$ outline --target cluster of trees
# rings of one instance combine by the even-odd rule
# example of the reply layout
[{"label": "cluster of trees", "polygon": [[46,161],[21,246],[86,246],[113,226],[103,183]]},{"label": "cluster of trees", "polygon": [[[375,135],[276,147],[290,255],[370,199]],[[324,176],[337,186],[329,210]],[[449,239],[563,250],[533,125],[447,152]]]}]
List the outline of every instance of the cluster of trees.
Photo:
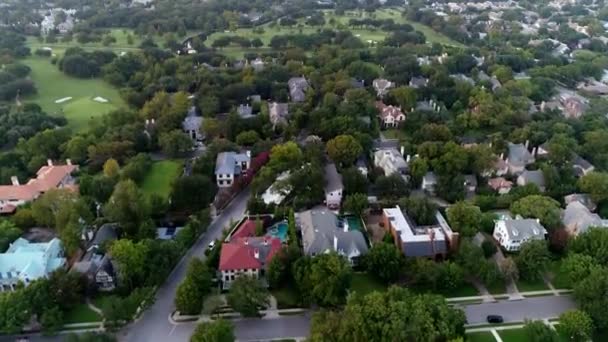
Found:
[{"label": "cluster of trees", "polygon": [[[25,104],[13,110],[8,106],[4,106],[0,107],[0,146],[9,147],[13,147],[18,143],[19,139],[27,139],[31,137],[35,134],[46,129],[51,129],[58,126],[62,126],[66,124],[66,119],[61,117],[52,117],[43,112],[40,107],[34,104]],[[0,73],[0,78],[3,76]]]},{"label": "cluster of trees", "polygon": [[58,62],[59,69],[68,75],[80,78],[90,78],[100,76],[102,67],[111,62],[117,57],[113,52],[105,50],[97,50],[90,52],[88,52],[78,47],[71,47],[66,50],[62,58]]},{"label": "cluster of trees", "polygon": [[10,63],[11,61],[8,62],[11,64],[4,65],[2,69],[0,69],[0,101],[13,101],[26,96],[36,94],[37,90],[33,82],[26,77],[31,73],[31,69],[26,65],[16,62]]},{"label": "cluster of trees", "polygon": [[53,273],[47,278],[42,278],[32,282],[26,287],[19,287],[14,291],[0,293],[0,331],[5,334],[14,334],[20,332],[23,326],[28,323],[32,317],[36,317],[41,324],[44,332],[51,333],[58,331],[63,327],[65,314],[78,305],[83,303],[86,286],[86,281],[77,273],[70,273],[60,270]]}]

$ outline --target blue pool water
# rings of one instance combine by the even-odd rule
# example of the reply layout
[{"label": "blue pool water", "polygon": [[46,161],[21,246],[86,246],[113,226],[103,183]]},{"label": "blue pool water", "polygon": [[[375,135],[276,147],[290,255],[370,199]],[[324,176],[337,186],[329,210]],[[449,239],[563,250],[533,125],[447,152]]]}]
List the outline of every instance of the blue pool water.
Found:
[{"label": "blue pool water", "polygon": [[287,222],[279,222],[268,229],[268,231],[266,235],[278,238],[284,243],[287,242],[287,233],[288,227]]}]

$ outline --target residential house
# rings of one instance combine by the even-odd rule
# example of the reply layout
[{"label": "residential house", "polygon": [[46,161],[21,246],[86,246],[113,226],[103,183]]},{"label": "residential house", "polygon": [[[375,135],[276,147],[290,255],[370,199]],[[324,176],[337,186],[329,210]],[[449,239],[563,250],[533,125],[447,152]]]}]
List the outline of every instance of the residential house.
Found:
[{"label": "residential house", "polygon": [[290,177],[290,171],[286,171],[280,174],[279,174],[274,183],[263,193],[261,197],[265,204],[268,205],[272,204],[276,205],[280,205],[283,201],[291,192],[291,187],[289,184],[285,184],[285,181]]},{"label": "residential house", "polygon": [[193,141],[197,142],[201,142],[205,139],[202,129],[203,117],[197,115],[195,107],[191,107],[187,115],[184,119],[182,123],[182,129]]},{"label": "residential house", "polygon": [[566,118],[572,118],[576,119],[582,116],[586,108],[585,104],[580,98],[572,96],[564,98],[560,96],[560,102],[564,108],[563,113]]},{"label": "residential house", "polygon": [[302,234],[302,241],[304,254],[311,256],[334,252],[344,256],[352,263],[356,263],[358,258],[368,252],[368,246],[362,232],[349,226],[348,221],[339,219],[337,215],[328,210],[318,209],[313,209],[297,213],[296,220],[298,226]]},{"label": "residential house", "polygon": [[218,269],[221,274],[222,287],[225,291],[230,288],[233,281],[241,275],[246,275],[257,278],[264,276],[268,265],[274,256],[283,248],[279,238],[263,236],[265,237],[250,237],[234,238],[229,241],[222,244]]},{"label": "residential house", "polygon": [[108,244],[118,238],[116,231],[118,226],[115,224],[103,224],[97,231],[94,237],[80,261],[74,263],[70,271],[85,274],[90,286],[95,288],[100,291],[111,291],[115,289],[117,285],[116,269],[111,259],[111,256],[105,252],[107,250]]},{"label": "residential house", "polygon": [[517,181],[517,186],[524,186],[530,184],[535,184],[541,192],[545,192],[545,181],[543,172],[540,170],[528,171],[530,170],[526,170],[518,176]]},{"label": "residential house", "polygon": [[257,72],[263,71],[265,67],[265,63],[262,59],[258,57],[250,62],[251,67]]},{"label": "residential house", "polygon": [[444,258],[450,250],[456,250],[458,242],[458,233],[454,233],[438,210],[435,215],[436,224],[428,226],[420,226],[416,225],[406,212],[398,206],[383,209],[382,221],[386,229],[393,237],[396,247],[407,257],[425,257],[434,259],[440,257]]},{"label": "residential house", "polygon": [[575,236],[587,232],[589,228],[593,227],[602,228],[608,227],[608,220],[604,220],[597,214],[593,213],[583,204],[577,201],[575,201],[568,204],[563,212],[562,219],[563,226],[570,235]]},{"label": "residential house", "polygon": [[396,148],[383,148],[377,149],[374,153],[374,166],[383,170],[385,175],[388,176],[394,174],[399,174],[405,176],[408,170],[409,156],[407,161],[403,156]]},{"label": "residential house", "polygon": [[595,167],[589,162],[581,157],[577,154],[575,154],[574,153],[572,162],[575,175],[578,177],[581,177],[595,170]]},{"label": "residential house", "polygon": [[488,184],[492,189],[500,194],[505,194],[509,193],[513,186],[513,182],[509,181],[502,177],[497,177],[488,180]]},{"label": "residential house", "polygon": [[381,98],[385,96],[388,92],[390,89],[395,87],[395,83],[385,79],[379,79],[381,78],[377,79],[374,79],[372,84],[375,90],[378,97]]},{"label": "residential house", "polygon": [[595,211],[597,208],[597,206],[588,194],[585,194],[576,193],[568,195],[567,194],[564,198],[564,202],[566,206],[567,205],[573,202],[578,202],[582,204],[586,207],[591,211]]},{"label": "residential house", "polygon": [[248,104],[242,104],[237,107],[237,113],[241,118],[246,119],[253,117],[253,112],[252,107]]},{"label": "residential house", "polygon": [[525,144],[518,144],[508,143],[508,155],[506,161],[508,167],[509,173],[517,175],[524,172],[526,166],[535,162],[535,158],[533,154],[528,150],[528,142]]},{"label": "residential house", "polygon": [[228,152],[222,152],[217,155],[215,173],[218,187],[230,187],[236,178],[246,172],[250,168],[251,155],[249,151],[244,153]]},{"label": "residential house", "polygon": [[422,88],[427,86],[429,81],[429,79],[424,77],[412,77],[409,82],[409,86],[413,88]]},{"label": "residential house", "polygon": [[541,225],[538,219],[528,219],[518,218],[514,219],[506,218],[495,221],[495,225],[493,233],[494,239],[508,252],[518,251],[523,243],[533,240],[544,240],[547,233],[546,229]]},{"label": "residential house", "polygon": [[436,194],[435,193],[436,187],[438,180],[438,179],[435,173],[431,171],[429,171],[423,176],[421,188],[426,192],[432,195]]},{"label": "residential house", "polygon": [[306,98],[305,95],[310,86],[306,78],[302,77],[295,77],[288,80],[288,84],[291,102],[304,102]]},{"label": "residential house", "polygon": [[184,227],[168,226],[166,227],[157,227],[156,230],[156,239],[161,240],[174,240],[177,235]]},{"label": "residential house", "polygon": [[282,103],[272,102],[268,104],[269,114],[269,118],[274,127],[281,125],[287,124],[287,119],[289,115],[289,107],[287,103]]},{"label": "residential house", "polygon": [[11,244],[6,252],[0,254],[0,292],[11,291],[15,290],[18,284],[21,283],[27,286],[32,282],[38,279],[47,277],[49,274],[65,265],[66,260],[63,256],[63,251],[61,241],[55,238],[48,242],[42,243],[32,243],[23,238],[19,238]]},{"label": "residential house", "polygon": [[328,208],[334,210],[339,209],[342,201],[343,188],[342,177],[338,172],[334,163],[328,163],[325,167],[325,185],[324,189],[325,193],[325,203]]},{"label": "residential house", "polygon": [[398,126],[404,121],[406,117],[401,108],[397,106],[387,105],[380,101],[376,101],[376,107],[379,112],[378,116],[379,116],[382,126],[386,128],[393,128]]},{"label": "residential house", "polygon": [[464,178],[464,183],[465,191],[469,193],[475,193],[478,184],[477,177],[474,175],[465,175]]},{"label": "residential house", "polygon": [[66,160],[66,165],[56,165],[49,159],[46,165],[40,168],[36,174],[36,178],[31,179],[25,184],[21,184],[16,176],[11,177],[12,185],[0,185],[0,214],[9,214],[14,213],[17,207],[32,201],[51,189],[61,189],[63,188],[72,189],[76,188],[75,181],[71,174],[78,170],[78,165],[72,165],[70,159]]}]

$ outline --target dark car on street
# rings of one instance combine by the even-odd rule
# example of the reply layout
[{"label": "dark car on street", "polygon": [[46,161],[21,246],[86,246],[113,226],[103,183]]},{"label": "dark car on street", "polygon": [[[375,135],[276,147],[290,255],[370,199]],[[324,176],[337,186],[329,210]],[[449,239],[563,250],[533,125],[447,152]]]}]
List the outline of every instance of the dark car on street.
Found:
[{"label": "dark car on street", "polygon": [[502,316],[498,315],[488,315],[487,318],[486,317],[488,323],[503,323],[504,320]]}]

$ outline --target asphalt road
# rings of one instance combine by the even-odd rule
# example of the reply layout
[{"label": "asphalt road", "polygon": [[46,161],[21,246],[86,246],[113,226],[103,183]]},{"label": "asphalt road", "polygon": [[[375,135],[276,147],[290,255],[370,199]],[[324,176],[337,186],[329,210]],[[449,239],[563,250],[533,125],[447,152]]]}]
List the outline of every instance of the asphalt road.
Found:
[{"label": "asphalt road", "polygon": [[493,303],[488,303],[468,305],[463,308],[467,318],[468,324],[480,324],[487,323],[485,316],[495,314],[503,316],[505,322],[518,322],[526,319],[530,319],[534,320],[538,319],[555,318],[565,311],[576,308],[576,304],[570,295],[564,295],[560,296],[547,296],[526,298],[522,300],[510,301],[506,300]]},{"label": "asphalt road", "polygon": [[[249,190],[245,190],[235,198],[232,202],[216,219],[209,227],[206,233],[202,236],[182,259],[175,268],[163,285],[158,288],[154,304],[144,312],[140,318],[123,329],[119,335],[120,341],[139,342],[164,341],[188,341],[195,325],[173,326],[168,320],[169,315],[174,311],[174,296],[178,286],[185,276],[189,260],[195,257],[204,257],[204,252],[211,241],[221,237],[223,229],[229,225],[231,221],[235,221],[241,219],[246,210],[247,202],[250,196]],[[176,331],[184,333],[178,335]],[[172,337],[175,333],[177,339]]]}]

